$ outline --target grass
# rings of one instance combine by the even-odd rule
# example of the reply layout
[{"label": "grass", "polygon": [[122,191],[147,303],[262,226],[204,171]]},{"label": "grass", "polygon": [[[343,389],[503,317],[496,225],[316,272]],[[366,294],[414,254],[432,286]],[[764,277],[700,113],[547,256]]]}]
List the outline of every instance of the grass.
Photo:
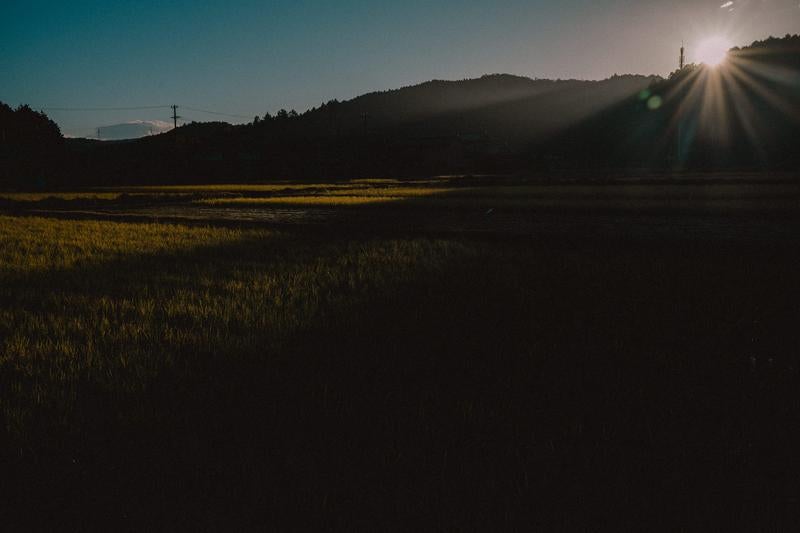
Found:
[{"label": "grass", "polygon": [[16,202],[38,202],[55,199],[56,200],[114,200],[120,197],[121,193],[113,192],[47,192],[45,193],[0,193],[0,199]]},{"label": "grass", "polygon": [[269,206],[314,207],[325,206],[336,207],[359,206],[401,201],[405,197],[397,196],[381,196],[373,195],[365,196],[343,195],[329,195],[325,196],[319,195],[298,195],[296,196],[281,196],[258,198],[214,198],[195,200],[193,204],[221,207],[237,207],[246,206],[250,207]]},{"label": "grass", "polygon": [[451,180],[443,179],[401,180],[373,178],[374,179],[356,179],[348,181],[324,182],[313,182],[279,181],[261,184],[218,184],[196,185],[167,185],[116,187],[101,190],[106,191],[136,193],[228,193],[265,194],[287,191],[303,191],[312,190],[321,192],[338,190],[351,191],[362,191],[377,187],[382,188],[390,187],[401,188],[411,185],[416,186],[433,186],[447,184]]},{"label": "grass", "polygon": [[[800,471],[796,465],[800,337],[796,325],[800,286],[797,246],[791,243],[697,240],[679,231],[668,238],[615,238],[607,234],[566,232],[509,239],[465,235],[434,239],[389,231],[350,233],[332,224],[325,232],[62,220],[4,216],[0,218],[0,454],[5,491],[0,508],[7,529],[250,530],[268,525],[281,530],[483,530],[592,529],[606,523],[630,531],[658,514],[665,529],[680,530],[705,522],[733,529],[769,523],[789,531]],[[434,208],[451,202],[558,201],[557,189],[459,188],[420,196],[416,186],[379,183],[363,186],[365,192],[301,193],[296,196],[229,198],[237,202],[316,198],[334,205],[391,198]],[[610,203],[633,189],[566,188],[581,199],[604,194]]]},{"label": "grass", "polygon": [[270,193],[278,191],[291,190],[327,189],[340,187],[344,188],[351,187],[351,185],[330,183],[312,183],[278,182],[267,184],[220,184],[198,185],[165,185],[149,186],[115,187],[110,190],[134,193],[213,193],[217,192],[240,193]]},{"label": "grass", "polygon": [[450,192],[450,189],[436,188],[423,188],[394,187],[390,188],[372,188],[356,189],[346,188],[323,192],[313,195],[280,195],[256,198],[250,197],[226,198],[204,198],[192,202],[199,205],[224,206],[269,206],[273,205],[288,206],[306,206],[311,207],[324,206],[337,207],[358,206],[396,202],[411,199],[429,197]]},{"label": "grass", "polygon": [[[0,350],[5,386],[19,393],[3,397],[1,407],[10,432],[25,437],[34,419],[73,420],[78,383],[86,379],[112,391],[141,394],[167,369],[190,367],[194,357],[242,357],[259,353],[269,358],[293,333],[327,319],[337,309],[351,307],[372,291],[403,282],[419,271],[434,270],[462,251],[444,242],[396,241],[316,247],[289,245],[282,236],[265,231],[100,222],[80,222],[0,217],[2,301],[15,303],[0,310]],[[41,411],[55,410],[55,414],[43,415]]]},{"label": "grass", "polygon": [[772,209],[785,212],[800,209],[800,189],[791,184],[718,183],[565,185],[527,184],[513,183],[497,185],[490,180],[462,183],[457,179],[436,178],[425,180],[405,181],[386,179],[365,179],[331,183],[278,182],[269,184],[191,185],[129,187],[78,192],[44,193],[4,193],[0,198],[16,208],[93,208],[101,201],[108,207],[116,209],[134,205],[158,205],[166,203],[237,208],[247,207],[256,208],[282,207],[287,208],[344,208],[377,206],[408,207],[430,211],[435,209],[485,211],[489,209],[519,211],[556,210],[570,209],[577,210],[635,211],[666,210],[709,212],[754,212]]},{"label": "grass", "polygon": [[387,204],[432,210],[438,209],[501,210],[583,209],[630,210],[641,211],[670,209],[674,210],[727,211],[755,211],[767,209],[795,210],[800,207],[800,192],[796,186],[730,185],[704,186],[700,185],[550,186],[494,186],[460,187],[409,186],[393,184],[378,186],[371,184],[367,186],[345,186],[317,190],[312,194],[275,190],[269,196],[211,197],[196,199],[193,204],[220,207],[354,207]]},{"label": "grass", "polygon": [[0,242],[4,243],[0,251],[0,276],[19,276],[36,273],[52,273],[78,267],[89,267],[122,259],[126,257],[186,252],[199,247],[219,245],[241,237],[241,232],[219,228],[192,228],[151,224],[132,224],[89,221],[60,221],[50,219],[0,216]]},{"label": "grass", "polygon": [[349,196],[372,197],[383,197],[387,196],[391,197],[410,198],[432,196],[442,194],[451,193],[458,189],[453,188],[431,187],[421,187],[394,186],[390,187],[370,187],[358,189],[346,189],[334,190],[326,194],[329,196]]}]

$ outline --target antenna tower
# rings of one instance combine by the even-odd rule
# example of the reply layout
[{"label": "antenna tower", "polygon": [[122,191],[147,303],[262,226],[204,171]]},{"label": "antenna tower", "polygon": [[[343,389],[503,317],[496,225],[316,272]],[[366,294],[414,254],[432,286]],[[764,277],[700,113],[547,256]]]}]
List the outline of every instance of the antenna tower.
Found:
[{"label": "antenna tower", "polygon": [[[684,141],[683,136],[683,118],[680,114],[680,110],[679,109],[676,145],[676,159],[677,165],[681,165],[683,153],[683,145]],[[683,70],[685,66],[685,49],[683,41],[682,41],[679,58],[679,66],[680,70]]]}]

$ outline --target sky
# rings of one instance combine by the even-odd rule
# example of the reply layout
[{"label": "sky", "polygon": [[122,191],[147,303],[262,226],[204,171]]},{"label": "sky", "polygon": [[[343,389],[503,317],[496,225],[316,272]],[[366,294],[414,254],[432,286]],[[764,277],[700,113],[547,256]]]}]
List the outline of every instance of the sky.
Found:
[{"label": "sky", "polygon": [[[283,108],[303,111],[331,99],[348,99],[367,92],[397,88],[433,79],[464,79],[491,73],[508,73],[541,78],[603,79],[616,73],[666,74],[675,69],[681,40],[685,41],[690,62],[694,46],[709,36],[722,35],[738,46],[768,37],[800,32],[800,0],[405,0],[401,2],[354,0],[319,1],[311,0],[126,0],[0,0],[0,100],[13,106],[23,103],[45,110],[69,136],[95,136],[96,128],[130,122],[154,124],[153,131],[171,121],[169,108],[125,110],[61,111],[52,108],[107,108],[179,105],[184,121],[223,120],[236,123]],[[198,109],[236,116],[212,115]]]}]

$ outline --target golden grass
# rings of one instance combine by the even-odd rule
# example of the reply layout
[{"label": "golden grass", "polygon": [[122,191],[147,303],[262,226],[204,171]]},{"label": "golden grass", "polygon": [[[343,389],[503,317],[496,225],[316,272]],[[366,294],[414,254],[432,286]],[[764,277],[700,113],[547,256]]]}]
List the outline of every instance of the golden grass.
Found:
[{"label": "golden grass", "polygon": [[397,179],[385,178],[361,178],[359,179],[354,179],[350,180],[350,183],[357,184],[364,184],[373,185],[377,184],[380,185],[388,185],[399,184],[403,182]]},{"label": "golden grass", "polygon": [[36,218],[0,217],[0,301],[6,302],[0,309],[0,381],[5,385],[0,397],[0,415],[11,434],[24,435],[35,422],[70,424],[79,388],[89,383],[118,395],[135,395],[139,408],[152,411],[158,407],[147,405],[146,389],[167,369],[179,375],[204,358],[274,357],[293,336],[308,328],[335,323],[340,316],[351,316],[359,301],[395,291],[403,284],[440,270],[466,252],[463,245],[427,239],[323,243],[298,243],[268,231],[104,222],[61,221]]},{"label": "golden grass", "polygon": [[178,185],[130,186],[99,188],[95,190],[101,191],[123,193],[223,193],[266,194],[290,190],[294,191],[313,190],[325,191],[346,190],[360,191],[375,187],[377,191],[390,187],[399,187],[422,188],[430,186],[445,185],[450,181],[446,179],[434,178],[406,181],[387,178],[362,178],[347,181],[323,182],[281,181],[259,184],[212,184]]},{"label": "golden grass", "polygon": [[198,246],[218,244],[240,236],[241,232],[220,228],[191,228],[167,225],[115,223],[96,221],[64,221],[44,218],[0,216],[0,274],[41,272],[94,264],[133,255],[151,254],[189,250]]},{"label": "golden grass", "polygon": [[452,189],[415,187],[399,187],[371,188],[361,189],[343,189],[327,191],[312,195],[279,195],[267,197],[211,198],[198,199],[194,203],[201,205],[222,206],[291,206],[295,207],[302,206],[314,207],[327,206],[335,207],[360,206],[371,204],[380,204],[403,201],[407,199],[429,197],[450,192]]},{"label": "golden grass", "polygon": [[360,189],[351,189],[333,190],[326,195],[335,196],[379,197],[393,197],[397,198],[424,197],[456,192],[458,189],[451,188],[431,187],[371,187]]},{"label": "golden grass", "polygon": [[378,204],[403,200],[403,197],[395,196],[369,196],[337,195],[319,196],[299,195],[297,196],[281,196],[257,198],[214,198],[197,200],[193,203],[200,205],[221,206],[284,206],[301,207],[305,206],[312,207],[329,206],[333,207],[356,206],[371,204]]},{"label": "golden grass", "polygon": [[330,189],[351,187],[353,185],[332,183],[277,182],[268,184],[219,184],[197,185],[169,185],[147,186],[119,187],[108,189],[121,192],[137,193],[271,193],[288,190]]},{"label": "golden grass", "polygon": [[389,205],[427,208],[485,210],[490,208],[515,210],[559,208],[578,209],[673,209],[748,210],[765,208],[792,209],[800,208],[800,190],[796,185],[730,184],[567,184],[549,185],[545,184],[454,186],[455,181],[435,178],[426,180],[408,181],[374,178],[332,183],[281,182],[264,184],[146,186],[97,190],[92,192],[28,193],[2,193],[0,199],[18,201],[22,205],[50,199],[85,201],[118,199],[122,193],[139,197],[143,202],[170,199],[202,206],[233,207],[341,208],[377,205]]}]

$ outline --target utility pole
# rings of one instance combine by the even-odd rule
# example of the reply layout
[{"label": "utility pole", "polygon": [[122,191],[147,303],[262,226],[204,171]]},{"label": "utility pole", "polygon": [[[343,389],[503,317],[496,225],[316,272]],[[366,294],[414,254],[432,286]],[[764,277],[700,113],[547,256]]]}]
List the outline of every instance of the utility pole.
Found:
[{"label": "utility pole", "polygon": [[171,107],[173,111],[173,116],[172,116],[174,124],[174,129],[178,128],[177,127],[177,122],[178,118],[182,118],[177,115],[177,110],[178,106],[177,105],[173,105],[169,107]]},{"label": "utility pole", "polygon": [[[678,111],[677,139],[676,154],[676,161],[678,165],[682,165],[683,151],[683,118],[681,115],[681,107],[679,104]],[[685,51],[684,42],[682,41],[679,58],[679,69],[683,71],[685,64]]]}]

